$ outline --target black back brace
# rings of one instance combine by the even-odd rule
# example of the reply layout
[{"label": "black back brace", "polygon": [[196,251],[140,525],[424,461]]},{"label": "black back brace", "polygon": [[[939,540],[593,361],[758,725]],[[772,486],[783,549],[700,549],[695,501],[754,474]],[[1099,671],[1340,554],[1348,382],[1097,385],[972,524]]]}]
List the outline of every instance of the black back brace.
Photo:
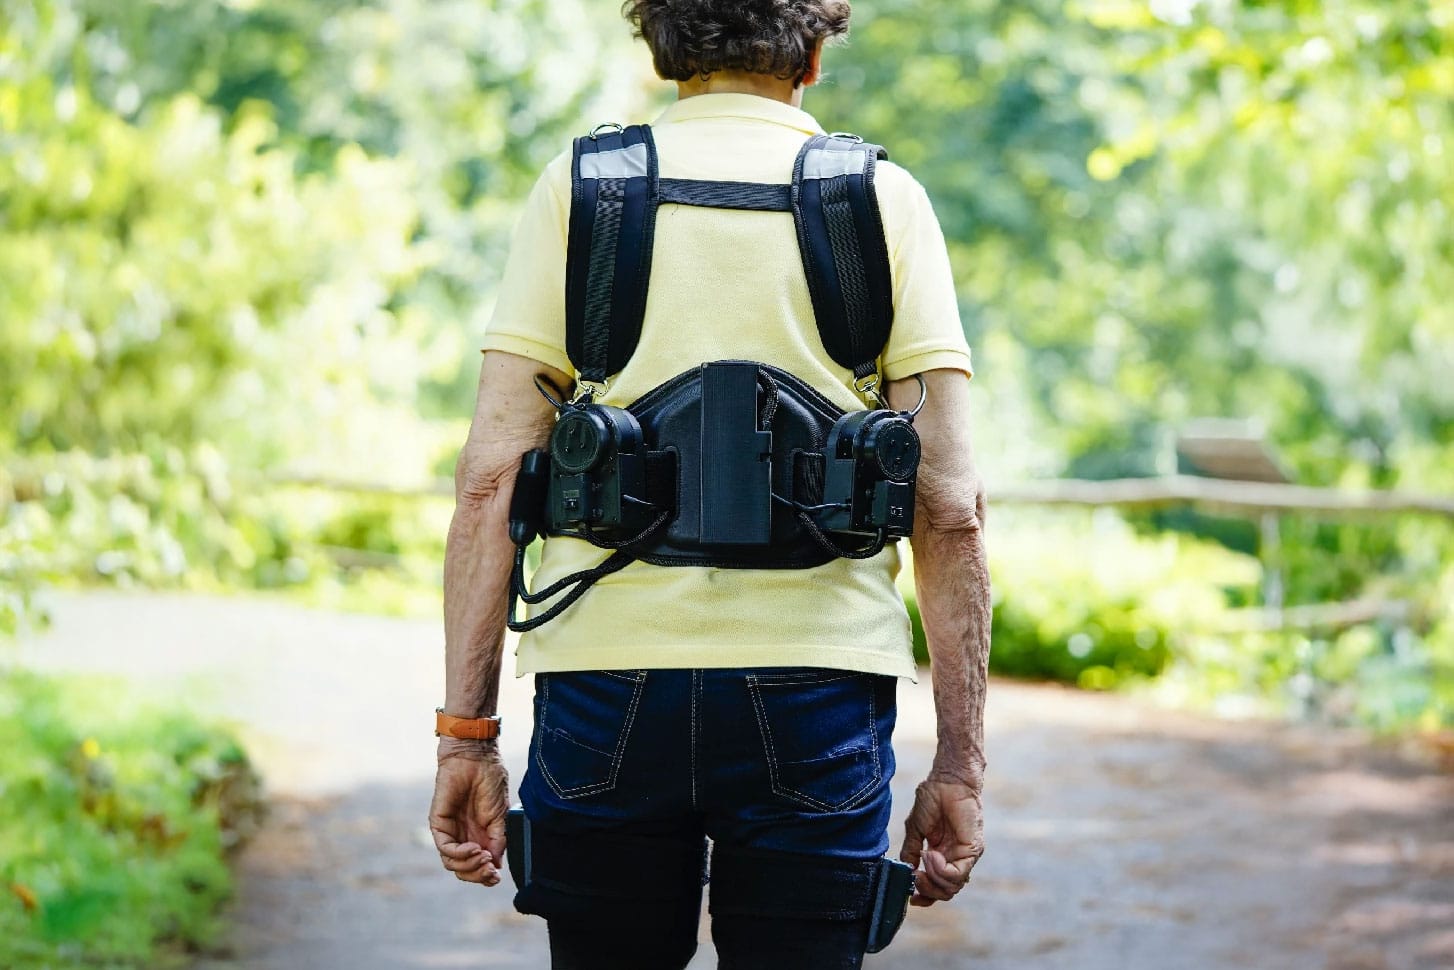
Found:
[{"label": "black back brace", "polygon": [[819,334],[830,357],[861,380],[874,374],[894,320],[890,264],[874,186],[875,162],[887,157],[884,149],[848,135],[810,136],[797,155],[791,185],[662,179],[650,128],[642,125],[578,138],[574,146],[566,282],[566,350],[584,382],[599,384],[625,367],[638,342],[646,306],[657,208],[663,204],[792,213]]},{"label": "black back brace", "polygon": [[[523,456],[510,528],[518,549],[513,591],[532,605],[559,597],[543,614],[517,622],[512,597],[510,627],[530,630],[562,612],[596,581],[638,559],[655,564],[755,568],[810,568],[839,557],[867,558],[912,527],[913,473],[919,454],[911,416],[882,410],[846,413],[805,382],[773,366],[745,361],[718,361],[685,371],[621,410],[591,404],[593,389],[624,368],[638,344],[646,306],[657,208],[664,204],[792,213],[820,338],[830,358],[851,371],[860,390],[872,383],[894,319],[891,271],[874,185],[875,164],[886,152],[851,135],[812,135],[798,152],[790,185],[662,179],[650,128],[635,126],[575,140],[566,276],[566,350],[588,392],[583,404],[562,404],[549,449]],[[530,594],[523,583],[523,549],[536,533],[575,536],[615,551],[603,563]]]}]

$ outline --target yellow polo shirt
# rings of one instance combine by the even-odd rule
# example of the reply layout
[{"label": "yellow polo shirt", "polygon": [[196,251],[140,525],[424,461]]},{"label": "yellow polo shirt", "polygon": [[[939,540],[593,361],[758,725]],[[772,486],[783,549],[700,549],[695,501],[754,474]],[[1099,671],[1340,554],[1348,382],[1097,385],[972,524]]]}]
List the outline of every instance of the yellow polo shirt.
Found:
[{"label": "yellow polo shirt", "polygon": [[[589,669],[780,666],[818,666],[911,677],[915,674],[908,617],[894,582],[900,563],[891,545],[869,561],[837,560],[810,570],[761,570],[658,566],[637,562],[603,579],[557,618],[520,637],[516,673]],[[828,357],[817,331],[791,214],[663,205],[658,212],[648,297],[640,342],[628,365],[612,378],[601,402],[623,407],[679,373],[716,359],[746,359],[772,364],[802,378],[847,411],[867,406],[852,387],[852,374]],[[903,168],[881,161],[875,183],[892,265],[895,317],[880,369],[891,381],[936,368],[972,371],[942,233],[923,189]],[[823,132],[811,115],[783,103],[750,95],[708,94],[677,101],[652,124],[662,178],[789,183],[797,153],[808,135]],[[574,375],[565,347],[564,277],[571,192],[569,151],[550,162],[525,204],[483,347],[521,355]],[[548,538],[532,589],[600,563],[609,554],[577,538]]]}]

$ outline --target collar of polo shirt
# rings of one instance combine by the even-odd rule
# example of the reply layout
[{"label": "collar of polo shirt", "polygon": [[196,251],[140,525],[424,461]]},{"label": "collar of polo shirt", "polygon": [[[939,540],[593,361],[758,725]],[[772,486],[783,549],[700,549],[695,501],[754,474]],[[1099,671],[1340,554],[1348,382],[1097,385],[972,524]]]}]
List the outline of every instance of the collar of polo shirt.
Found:
[{"label": "collar of polo shirt", "polygon": [[809,134],[824,134],[824,130],[810,114],[800,109],[776,100],[755,95],[738,93],[708,93],[681,99],[670,105],[658,118],[656,125],[704,119],[733,118],[763,121],[782,125]]}]

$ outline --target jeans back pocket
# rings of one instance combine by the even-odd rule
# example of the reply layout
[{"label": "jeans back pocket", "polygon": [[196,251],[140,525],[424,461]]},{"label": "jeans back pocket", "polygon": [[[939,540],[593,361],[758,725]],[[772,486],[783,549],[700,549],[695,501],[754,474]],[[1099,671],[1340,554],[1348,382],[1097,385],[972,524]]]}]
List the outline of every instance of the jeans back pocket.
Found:
[{"label": "jeans back pocket", "polygon": [[749,674],[747,681],[762,738],[773,791],[782,798],[818,812],[844,812],[874,792],[882,776],[873,675],[839,670],[797,669]]},{"label": "jeans back pocket", "polygon": [[646,670],[542,673],[537,676],[537,699],[534,760],[540,772],[554,793],[561,799],[576,799],[614,789],[646,679]]}]

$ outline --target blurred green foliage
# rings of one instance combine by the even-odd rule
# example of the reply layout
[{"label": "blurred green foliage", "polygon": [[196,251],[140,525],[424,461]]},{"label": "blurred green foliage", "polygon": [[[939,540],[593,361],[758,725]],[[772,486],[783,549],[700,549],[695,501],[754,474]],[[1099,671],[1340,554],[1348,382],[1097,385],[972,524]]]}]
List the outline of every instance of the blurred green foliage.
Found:
[{"label": "blurred green foliage", "polygon": [[[1169,703],[1231,715],[1292,716],[1366,725],[1379,730],[1432,729],[1454,722],[1454,617],[1436,605],[1454,601],[1454,571],[1426,593],[1425,603],[1436,604],[1435,613],[1305,630],[1266,629],[1258,601],[1262,569],[1256,558],[1176,531],[1147,536],[1110,512],[1081,513],[999,510],[988,534],[994,587],[991,671],[1010,676],[1057,680],[1096,690],[1130,688],[1149,691]],[[928,646],[916,604],[911,559],[899,579],[912,622],[915,652],[920,662],[929,662]]]},{"label": "blurred green foliage", "polygon": [[[329,579],[337,546],[380,553],[377,539],[354,528],[356,498],[261,494],[273,476],[418,482],[451,460],[477,373],[471,336],[488,304],[516,199],[565,138],[586,100],[614,90],[596,83],[603,53],[592,35],[601,18],[584,4],[440,2],[103,3],[98,0],[2,0],[0,18],[0,388],[0,622],[13,627],[35,578],[281,586]],[[416,580],[436,577],[444,529],[439,513],[395,504],[373,517],[400,537],[386,549]],[[422,427],[420,414],[448,414],[455,420]],[[550,39],[523,46],[545,27]]]},{"label": "blurred green foliage", "polygon": [[[1447,233],[1454,145],[1454,10],[1421,0],[1266,3],[1250,0],[1029,0],[1019,3],[884,0],[857,6],[850,49],[829,56],[830,84],[810,97],[826,127],[852,129],[882,142],[927,185],[946,230],[982,384],[981,430],[997,477],[1051,475],[1102,478],[1172,472],[1171,440],[1182,423],[1204,415],[1253,419],[1301,483],[1454,491],[1454,282],[1454,238]],[[1454,566],[1454,531],[1447,522],[1411,519],[1337,523],[1286,517],[1279,560],[1291,604],[1385,597],[1412,602],[1408,621],[1219,641],[1226,650],[1184,653],[1188,678],[1232,690],[1258,685],[1301,708],[1388,725],[1453,723],[1454,659],[1444,644]],[[1021,578],[997,565],[1000,664],[1046,676],[1079,676],[1081,665],[1041,658],[1022,668]],[[1071,583],[1051,615],[1082,614],[1081,624],[1042,641],[1051,654],[1063,654],[1070,638],[1115,624],[1116,606]],[[1157,514],[1134,517],[1144,532],[1172,528],[1221,539],[1228,530],[1199,516]],[[1213,654],[1233,658],[1214,671]]]},{"label": "blurred green foliage", "polygon": [[[488,312],[516,204],[543,163],[596,122],[642,118],[669,90],[642,83],[649,62],[611,5],[574,0],[0,0],[0,536],[0,629],[16,624],[38,580],[304,588],[332,601],[410,603],[436,581],[447,507],[439,503],[274,486],[295,477],[419,484],[450,470],[475,381],[474,337]],[[1260,423],[1298,481],[1329,486],[1454,491],[1454,237],[1450,236],[1454,11],[1427,0],[1028,0],[1018,3],[860,0],[849,46],[828,52],[829,79],[805,103],[827,125],[879,140],[929,187],[947,234],[978,369],[975,424],[992,477],[1111,477],[1172,471],[1170,439],[1189,418],[1226,415]],[[1118,571],[1089,548],[1079,560],[1014,519],[995,519],[997,669],[1105,686],[1156,674],[1188,695],[1276,694],[1294,708],[1384,724],[1451,723],[1454,526],[1422,520],[1282,521],[1280,562],[1291,604],[1386,598],[1410,603],[1404,618],[1337,630],[1253,635],[1218,632],[1218,609],[1258,605],[1257,584],[1222,572],[1257,549],[1256,529],[1180,512],[1137,515],[1113,543]],[[1161,577],[1188,594],[1192,606],[1162,597]]]},{"label": "blurred green foliage", "polygon": [[[1261,572],[1256,560],[1205,541],[1167,532],[1155,537],[1139,536],[1115,515],[1096,515],[1083,522],[1057,514],[1008,513],[1006,531],[1013,541],[991,543],[991,570],[994,582],[992,671],[1008,675],[1066,681],[1096,690],[1159,676],[1177,656],[1185,656],[1198,636],[1228,624],[1230,594],[1245,597],[1256,588]],[[916,655],[925,663],[930,659],[914,596],[912,565],[899,578],[913,622]]]},{"label": "blurred green foliage", "polygon": [[0,965],[9,968],[159,966],[164,958],[157,948],[194,948],[210,940],[216,906],[231,892],[231,878],[222,856],[256,812],[256,781],[242,752],[229,735],[179,716],[129,710],[116,685],[66,684],[8,670],[0,672],[0,778],[6,808],[0,832]]},{"label": "blurred green foliage", "polygon": [[1108,0],[930,3],[919,0],[886,0],[856,7],[851,47],[830,57],[830,85],[812,94],[814,109],[830,127],[846,125],[884,142],[929,188],[951,243],[970,330],[986,375],[1008,366],[1034,409],[1036,434],[1050,454],[1047,471],[1093,477],[1165,471],[1165,437],[1189,417],[1223,415],[1260,419],[1301,480],[1313,484],[1454,487],[1454,388],[1441,378],[1454,361],[1454,244],[1447,232],[1454,86],[1454,13],[1426,0],[1337,0],[1291,3]]}]

